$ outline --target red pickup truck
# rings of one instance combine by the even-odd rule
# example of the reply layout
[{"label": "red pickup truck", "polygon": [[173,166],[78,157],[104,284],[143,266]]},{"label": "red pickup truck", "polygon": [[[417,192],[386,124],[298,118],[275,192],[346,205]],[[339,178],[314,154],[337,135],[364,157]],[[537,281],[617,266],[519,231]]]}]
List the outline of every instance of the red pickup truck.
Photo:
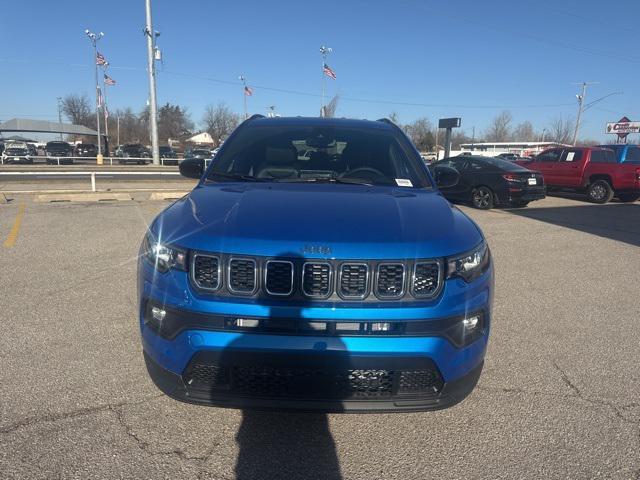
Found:
[{"label": "red pickup truck", "polygon": [[548,190],[559,189],[570,189],[586,193],[590,200],[596,203],[606,203],[616,196],[623,202],[634,202],[640,198],[640,165],[629,163],[617,163],[615,154],[611,149],[592,147],[565,147],[545,150],[531,160],[522,160],[514,162],[529,169],[541,172]]}]

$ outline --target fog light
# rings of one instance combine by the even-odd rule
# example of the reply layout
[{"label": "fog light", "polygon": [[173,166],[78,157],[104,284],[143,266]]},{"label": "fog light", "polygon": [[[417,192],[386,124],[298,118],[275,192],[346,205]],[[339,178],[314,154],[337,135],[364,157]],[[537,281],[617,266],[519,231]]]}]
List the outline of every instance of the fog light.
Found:
[{"label": "fog light", "polygon": [[473,331],[477,326],[479,322],[479,316],[476,315],[469,318],[465,318],[463,321],[463,325],[465,329],[465,331]]},{"label": "fog light", "polygon": [[163,321],[166,315],[166,311],[163,309],[154,306],[151,311],[153,319],[157,320],[158,321]]},{"label": "fog light", "polygon": [[255,319],[251,319],[237,318],[235,322],[237,327],[250,328],[254,328],[258,327],[259,323],[259,320]]},{"label": "fog light", "polygon": [[372,323],[371,326],[371,331],[374,332],[383,332],[390,331],[391,329],[391,324],[386,322],[384,323]]}]

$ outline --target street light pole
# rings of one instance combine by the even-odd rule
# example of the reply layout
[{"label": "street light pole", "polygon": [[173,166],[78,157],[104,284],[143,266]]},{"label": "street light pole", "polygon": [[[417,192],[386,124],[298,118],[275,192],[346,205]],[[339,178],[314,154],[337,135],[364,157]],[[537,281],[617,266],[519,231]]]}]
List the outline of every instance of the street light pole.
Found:
[{"label": "street light pole", "polygon": [[152,20],[151,0],[145,0],[146,14],[146,25],[144,32],[147,38],[148,67],[149,85],[149,96],[151,135],[153,165],[160,165],[158,136],[157,115],[156,82],[155,73],[154,43],[156,34],[153,29]]},{"label": "street light pole", "polygon": [[320,116],[323,117],[325,116],[325,98],[326,80],[326,76],[324,70],[326,62],[326,58],[328,54],[332,52],[332,48],[324,46],[320,46],[320,51],[322,59],[322,70],[321,68],[322,76],[322,86],[321,101],[321,105]]},{"label": "street light pole", "polygon": [[[105,82],[104,74],[105,76],[109,65],[109,63],[105,63],[103,66],[103,77],[102,81],[103,87],[103,108],[104,118],[105,132],[105,136],[108,140],[109,135],[108,124],[108,118],[107,93],[107,85]],[[108,151],[107,154],[108,156]]]},{"label": "street light pole", "polygon": [[586,93],[586,89],[587,83],[583,81],[582,86],[582,91],[580,95],[576,95],[578,102],[578,110],[576,123],[573,138],[572,145],[574,146],[576,145],[583,108],[584,101]]},{"label": "street light pole", "polygon": [[97,163],[102,164],[101,130],[100,123],[100,89],[98,77],[97,48],[97,43],[104,35],[103,31],[97,34],[86,29],[85,33],[91,41],[93,48],[93,59],[95,74],[96,104],[96,113],[97,135],[98,150]]}]

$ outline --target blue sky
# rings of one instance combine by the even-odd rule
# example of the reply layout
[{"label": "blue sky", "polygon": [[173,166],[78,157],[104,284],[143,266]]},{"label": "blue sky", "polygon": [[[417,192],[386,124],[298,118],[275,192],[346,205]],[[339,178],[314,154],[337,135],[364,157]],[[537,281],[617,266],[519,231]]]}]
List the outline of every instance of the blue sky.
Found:
[{"label": "blue sky", "polygon": [[[606,99],[586,112],[580,136],[605,140],[604,125],[624,115],[640,120],[640,53],[637,40],[640,6],[639,1],[623,1],[606,8],[597,0],[565,1],[541,0],[537,2],[491,1],[352,0],[312,2],[286,0],[255,1],[154,0],[154,27],[161,32],[158,43],[164,54],[164,65],[158,65],[158,101],[185,105],[197,124],[207,103],[225,102],[234,110],[241,113],[243,96],[237,76],[244,73],[256,93],[248,100],[251,113],[265,113],[271,104],[283,115],[317,115],[320,103],[321,61],[318,49],[323,43],[334,49],[327,63],[337,72],[337,81],[327,80],[329,94],[341,93],[338,116],[376,119],[395,111],[403,123],[422,117],[462,116],[463,128],[469,135],[474,126],[478,137],[500,110],[511,110],[515,123],[529,119],[539,131],[558,116],[576,115],[577,81],[598,82],[587,91],[587,103],[612,92],[625,92]],[[131,105],[137,111],[145,105],[148,89],[145,69],[146,46],[142,31],[144,20],[144,0],[39,0],[0,0],[3,19],[0,35],[4,48],[0,56],[0,120],[25,116],[47,119],[57,119],[56,97],[72,93],[93,94],[92,52],[84,28],[106,32],[98,47],[111,64],[110,74],[119,84],[109,90],[109,110]]]}]

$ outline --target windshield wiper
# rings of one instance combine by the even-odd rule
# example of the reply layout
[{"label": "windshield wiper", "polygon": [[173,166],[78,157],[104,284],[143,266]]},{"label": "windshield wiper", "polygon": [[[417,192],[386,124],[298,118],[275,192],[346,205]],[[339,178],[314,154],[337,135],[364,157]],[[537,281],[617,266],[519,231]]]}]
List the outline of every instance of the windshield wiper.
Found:
[{"label": "windshield wiper", "polygon": [[374,186],[370,181],[364,179],[350,178],[324,177],[317,177],[301,178],[296,177],[292,178],[275,179],[273,180],[277,182],[288,183],[336,183],[357,185]]},{"label": "windshield wiper", "polygon": [[215,176],[232,180],[236,180],[252,182],[267,182],[272,180],[268,178],[258,178],[253,176],[234,173],[212,171],[207,178],[208,180],[212,179],[209,177]]}]

